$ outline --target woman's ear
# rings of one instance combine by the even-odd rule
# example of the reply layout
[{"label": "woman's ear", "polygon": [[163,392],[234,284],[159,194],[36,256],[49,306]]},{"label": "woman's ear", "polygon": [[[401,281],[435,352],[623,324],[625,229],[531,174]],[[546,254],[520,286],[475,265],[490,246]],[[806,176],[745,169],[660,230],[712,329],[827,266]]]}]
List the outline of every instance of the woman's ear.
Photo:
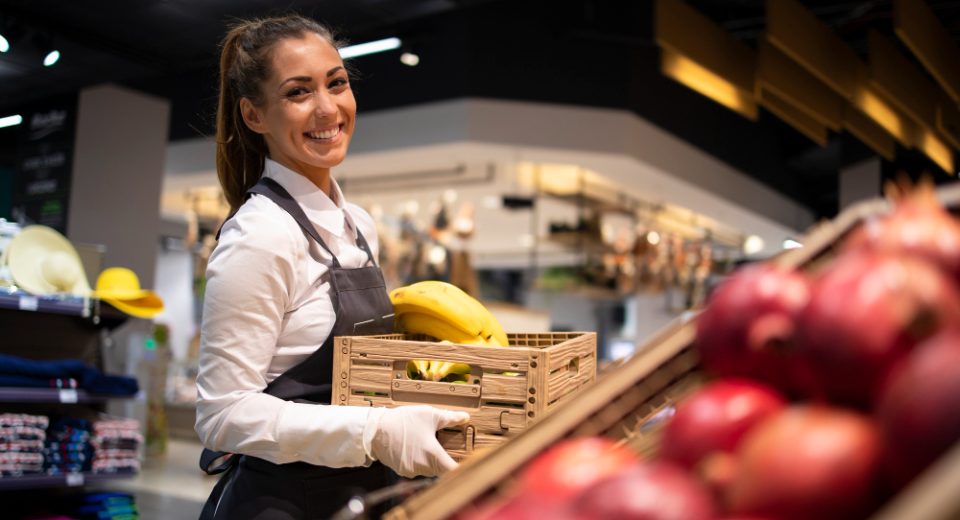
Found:
[{"label": "woman's ear", "polygon": [[258,134],[262,134],[266,133],[266,127],[261,112],[249,99],[244,97],[240,99],[240,110],[243,120],[247,127]]}]

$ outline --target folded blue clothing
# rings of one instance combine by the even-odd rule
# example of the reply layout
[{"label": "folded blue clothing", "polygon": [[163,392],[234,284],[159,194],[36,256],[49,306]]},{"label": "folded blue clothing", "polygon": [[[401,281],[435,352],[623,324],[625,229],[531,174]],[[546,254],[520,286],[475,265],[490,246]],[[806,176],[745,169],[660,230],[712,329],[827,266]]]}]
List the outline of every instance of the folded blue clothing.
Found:
[{"label": "folded blue clothing", "polygon": [[42,361],[28,359],[10,355],[0,354],[0,375],[9,376],[24,376],[43,380],[45,386],[50,379],[62,378],[66,379],[73,378],[79,383],[79,387],[96,394],[117,395],[132,395],[137,393],[139,389],[136,378],[105,374],[96,368],[75,359],[51,360]]},{"label": "folded blue clothing", "polygon": [[78,381],[72,378],[43,378],[39,377],[18,375],[0,374],[0,387],[18,387],[41,388],[72,389],[78,388]]}]

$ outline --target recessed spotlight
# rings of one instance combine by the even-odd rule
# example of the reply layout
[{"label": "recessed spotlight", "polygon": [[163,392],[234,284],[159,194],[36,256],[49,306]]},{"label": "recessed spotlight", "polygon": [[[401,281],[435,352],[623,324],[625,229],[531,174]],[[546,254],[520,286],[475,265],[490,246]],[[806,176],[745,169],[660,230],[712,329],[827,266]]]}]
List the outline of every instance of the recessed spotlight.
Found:
[{"label": "recessed spotlight", "polygon": [[400,57],[400,61],[405,65],[413,67],[418,65],[420,61],[420,57],[416,53],[410,52],[403,52]]}]

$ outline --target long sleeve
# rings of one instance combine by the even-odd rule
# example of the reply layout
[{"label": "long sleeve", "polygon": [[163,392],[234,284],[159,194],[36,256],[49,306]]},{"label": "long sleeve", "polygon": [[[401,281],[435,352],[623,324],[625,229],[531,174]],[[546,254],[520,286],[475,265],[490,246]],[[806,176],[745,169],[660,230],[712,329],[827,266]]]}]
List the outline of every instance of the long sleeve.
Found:
[{"label": "long sleeve", "polygon": [[298,267],[307,261],[303,237],[288,216],[277,211],[257,211],[257,204],[247,204],[224,226],[219,243],[208,264],[202,328],[196,430],[205,446],[212,449],[252,455],[276,463],[300,461],[331,467],[365,466],[371,460],[361,441],[370,412],[369,408],[303,404],[285,401],[263,393],[268,383],[267,374],[277,349],[277,343],[294,304],[293,289],[304,284]]}]

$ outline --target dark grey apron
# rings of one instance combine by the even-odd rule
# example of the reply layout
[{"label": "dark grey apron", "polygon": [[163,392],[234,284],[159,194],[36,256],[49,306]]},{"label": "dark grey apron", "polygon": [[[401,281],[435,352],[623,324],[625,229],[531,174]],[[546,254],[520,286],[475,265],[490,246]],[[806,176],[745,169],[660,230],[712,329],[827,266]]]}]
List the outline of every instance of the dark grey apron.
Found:
[{"label": "dark grey apron", "polygon": [[[310,519],[329,518],[352,497],[396,483],[399,477],[377,461],[371,467],[329,468],[298,462],[278,465],[255,457],[203,450],[200,460],[201,469],[210,474],[225,473],[214,488],[199,518],[240,520],[253,519]],[[362,233],[357,229],[357,245],[368,254],[369,265],[361,268],[344,268],[319,235],[298,204],[283,187],[271,179],[263,177],[247,194],[255,193],[268,197],[291,215],[307,235],[319,244],[332,258],[329,280],[336,318],[331,332],[320,348],[302,362],[286,371],[268,384],[264,392],[284,400],[329,405],[331,401],[333,349],[334,336],[393,333],[393,308],[386,291],[382,274]]]}]

